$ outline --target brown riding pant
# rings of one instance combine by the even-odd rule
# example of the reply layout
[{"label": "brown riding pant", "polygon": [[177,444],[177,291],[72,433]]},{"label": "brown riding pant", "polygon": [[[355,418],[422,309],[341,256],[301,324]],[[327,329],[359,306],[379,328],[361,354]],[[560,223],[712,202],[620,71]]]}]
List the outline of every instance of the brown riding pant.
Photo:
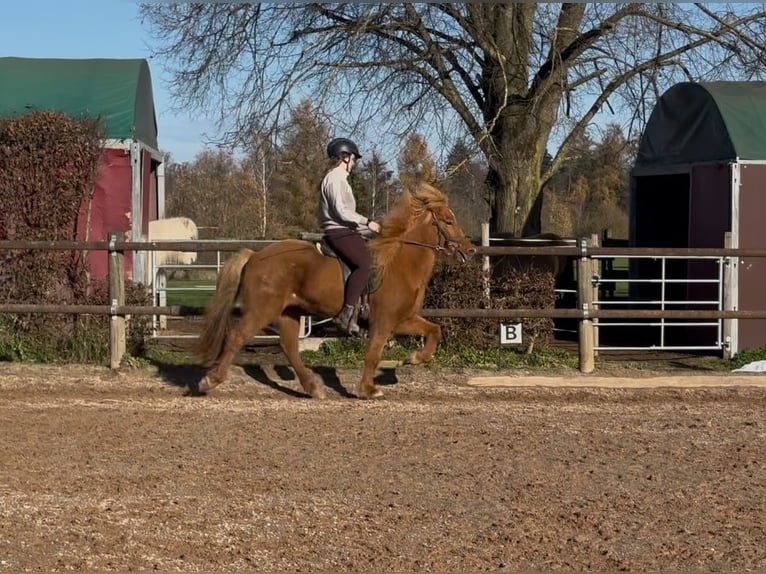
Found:
[{"label": "brown riding pant", "polygon": [[344,305],[354,305],[361,296],[364,290],[370,275],[372,261],[371,256],[367,248],[365,239],[356,231],[349,229],[333,229],[325,232],[326,241],[352,270],[345,287]]}]

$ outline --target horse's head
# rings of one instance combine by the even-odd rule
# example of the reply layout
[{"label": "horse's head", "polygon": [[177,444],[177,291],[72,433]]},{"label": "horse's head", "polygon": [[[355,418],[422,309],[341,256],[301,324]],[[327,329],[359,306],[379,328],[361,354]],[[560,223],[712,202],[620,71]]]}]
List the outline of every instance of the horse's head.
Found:
[{"label": "horse's head", "polygon": [[438,244],[446,255],[465,261],[475,254],[476,249],[470,239],[466,237],[453,212],[448,206],[442,209],[433,209],[429,211],[432,218],[432,223],[435,227],[437,231]]},{"label": "horse's head", "polygon": [[439,190],[427,184],[420,184],[418,190],[412,192],[413,199],[421,204],[423,222],[434,226],[436,233],[436,246],[438,251],[442,251],[448,256],[458,258],[463,261],[475,254],[476,248],[461,228],[454,213],[450,208],[446,196]]}]

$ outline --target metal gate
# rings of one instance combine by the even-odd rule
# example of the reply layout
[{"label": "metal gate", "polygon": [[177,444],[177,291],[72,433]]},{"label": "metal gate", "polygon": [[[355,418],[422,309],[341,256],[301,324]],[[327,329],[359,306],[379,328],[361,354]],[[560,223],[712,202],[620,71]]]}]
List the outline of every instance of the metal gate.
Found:
[{"label": "metal gate", "polygon": [[[600,309],[639,309],[680,310],[687,309],[724,310],[724,284],[730,258],[713,256],[704,257],[660,256],[627,256],[618,258],[628,262],[628,266],[616,273],[613,267],[614,257],[593,255],[600,271],[593,277],[594,303]],[[720,350],[726,346],[723,319],[711,320],[685,320],[660,318],[656,320],[593,320],[596,331],[596,350],[644,350],[648,349],[685,351]],[[640,275],[636,272],[639,267],[643,269]]]}]

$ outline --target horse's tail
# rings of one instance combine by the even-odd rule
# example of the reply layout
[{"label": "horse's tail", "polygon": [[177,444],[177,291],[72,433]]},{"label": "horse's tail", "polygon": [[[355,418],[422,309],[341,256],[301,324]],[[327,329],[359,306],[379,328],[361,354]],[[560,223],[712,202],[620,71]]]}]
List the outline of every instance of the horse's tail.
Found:
[{"label": "horse's tail", "polygon": [[245,248],[236,253],[233,257],[229,258],[221,269],[217,280],[216,289],[206,309],[203,328],[198,340],[195,351],[203,367],[209,367],[213,365],[218,357],[224,344],[229,329],[231,312],[235,303],[239,288],[241,274],[245,265],[255,252],[250,249]]}]

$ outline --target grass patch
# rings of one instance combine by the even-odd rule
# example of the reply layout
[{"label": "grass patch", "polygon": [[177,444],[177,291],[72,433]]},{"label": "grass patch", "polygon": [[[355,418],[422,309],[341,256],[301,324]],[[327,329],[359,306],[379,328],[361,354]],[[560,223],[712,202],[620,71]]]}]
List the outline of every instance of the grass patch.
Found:
[{"label": "grass patch", "polygon": [[213,293],[215,287],[214,283],[195,280],[174,280],[168,282],[167,288],[173,289],[166,292],[168,305],[172,306],[176,305],[194,307],[206,307]]},{"label": "grass patch", "polygon": [[766,360],[766,347],[759,347],[759,348],[743,350],[726,363],[730,369],[736,369],[753,362],[764,360]]},{"label": "grass patch", "polygon": [[[426,368],[485,368],[489,369],[524,368],[538,368],[542,369],[561,368],[577,368],[578,358],[567,351],[551,349],[540,349],[528,354],[505,348],[478,348],[452,345],[438,348],[432,361],[422,366]],[[349,338],[324,342],[317,351],[304,351],[301,355],[306,364],[312,366],[332,365],[341,368],[362,368],[367,341]],[[405,360],[417,346],[414,341],[396,341],[384,348],[381,360]]]}]

